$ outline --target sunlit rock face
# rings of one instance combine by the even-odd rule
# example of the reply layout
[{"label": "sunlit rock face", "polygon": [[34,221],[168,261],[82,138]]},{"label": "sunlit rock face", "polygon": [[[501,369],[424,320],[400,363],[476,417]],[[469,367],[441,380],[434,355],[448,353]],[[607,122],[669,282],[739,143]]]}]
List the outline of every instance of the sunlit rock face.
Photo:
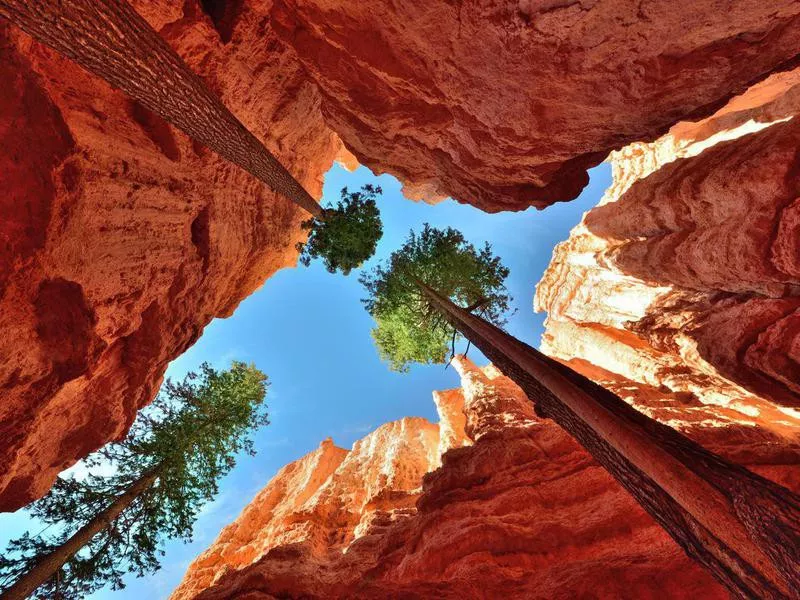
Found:
[{"label": "sunlit rock face", "polygon": [[468,1],[429,0],[424,2],[308,0],[276,0],[273,15],[278,33],[294,49],[322,92],[325,119],[362,163],[379,172],[391,172],[407,184],[406,195],[431,201],[450,196],[489,211],[517,210],[573,198],[587,182],[586,169],[600,162],[611,151],[631,142],[655,139],[681,118],[710,115],[719,104],[800,53],[800,5],[793,0],[681,0],[670,2],[627,0],[560,0]]},{"label": "sunlit rock face", "polygon": [[652,144],[637,143],[611,155],[615,181],[597,207],[588,212],[566,241],[555,248],[552,261],[537,289],[536,306],[549,314],[541,349],[567,362],[576,358],[575,367],[599,381],[609,378],[592,372],[593,367],[638,383],[645,383],[684,398],[679,412],[689,413],[695,408],[713,411],[714,419],[756,425],[797,439],[800,423],[800,273],[800,161],[800,123],[794,115],[800,113],[800,70],[774,75],[726,105],[710,118],[694,123],[681,123]]},{"label": "sunlit rock face", "polygon": [[[294,263],[302,212],[107,85],[4,23],[0,23],[0,231],[0,464],[0,510],[11,510],[44,493],[57,473],[102,444],[124,433],[140,407],[152,399],[168,363],[193,343],[211,318],[227,315],[277,269]],[[319,109],[319,95],[270,29],[269,3],[244,3],[231,39],[221,20],[219,28],[193,3],[134,1],[135,6],[313,195],[320,195],[322,176],[342,145],[324,124]]]},{"label": "sunlit rock face", "polygon": [[[356,443],[350,451],[336,447],[330,439],[323,441],[317,450],[284,467],[253,500],[236,521],[224,529],[214,544],[192,564],[184,581],[172,596],[177,599],[193,598],[206,588],[213,587],[228,573],[244,571],[272,551],[303,554],[303,563],[298,562],[296,575],[311,581],[319,576],[323,577],[333,556],[339,555],[358,540],[414,513],[414,506],[421,493],[423,476],[441,465],[441,452],[465,442],[462,413],[463,399],[451,394],[447,402],[438,403],[443,420],[437,425],[417,416],[385,424]],[[323,585],[335,585],[338,575],[331,570],[332,579]],[[459,398],[458,413],[451,410]],[[447,422],[448,415],[454,417],[454,422]]]},{"label": "sunlit rock face", "polygon": [[[480,370],[464,358],[455,359],[463,387],[433,394],[441,417],[438,426],[418,418],[389,423],[355,444],[350,453],[329,443],[281,470],[208,550],[193,562],[172,599],[287,598],[537,598],[541,599],[618,598],[633,600],[671,598],[728,598],[727,593],[703,570],[692,562],[611,477],[553,422],[539,420],[519,387],[490,366]],[[796,465],[800,452],[769,433],[729,421],[720,428],[715,412],[700,408],[684,413],[679,396],[604,372],[608,385],[709,447],[793,489],[800,488]]]}]

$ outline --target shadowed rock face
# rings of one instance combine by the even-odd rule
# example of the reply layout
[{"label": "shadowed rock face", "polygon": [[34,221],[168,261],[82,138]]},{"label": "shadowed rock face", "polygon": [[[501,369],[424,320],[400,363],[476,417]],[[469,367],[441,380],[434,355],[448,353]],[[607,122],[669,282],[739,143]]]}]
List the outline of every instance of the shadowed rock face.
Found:
[{"label": "shadowed rock face", "polygon": [[[0,510],[12,510],[45,493],[57,473],[99,446],[125,432],[139,408],[152,400],[168,362],[192,345],[211,318],[229,316],[237,304],[279,268],[294,264],[303,213],[242,171],[222,161],[153,114],[5,23],[0,23],[0,67],[4,89],[0,103],[0,309],[0,395]],[[342,146],[321,120],[318,93],[269,29],[269,2],[240,7],[242,20],[232,41],[226,45],[199,4],[147,1],[133,4],[313,194],[320,195],[322,177]]]},{"label": "shadowed rock face", "polygon": [[[462,389],[433,393],[441,416],[438,426],[418,418],[389,423],[355,444],[350,453],[325,441],[319,449],[282,469],[209,549],[192,564],[172,599],[275,598],[516,598],[567,599],[585,597],[640,599],[700,597],[724,599],[728,595],[707,573],[690,561],[612,478],[554,423],[537,419],[521,389],[491,366],[480,370],[461,357],[455,363],[462,377]],[[669,410],[681,402],[678,396],[613,375],[596,372],[617,393],[714,449],[795,490],[800,484],[795,468],[799,449],[777,442],[774,434],[730,420],[723,422],[699,408],[685,420]]]},{"label": "shadowed rock face", "polygon": [[426,2],[341,2],[333,0],[276,0],[273,15],[278,34],[293,48],[321,90],[324,118],[362,163],[379,172],[390,172],[405,182],[408,197],[429,200],[450,196],[488,211],[519,210],[574,198],[587,183],[586,169],[599,163],[611,151],[634,141],[655,139],[679,120],[709,114],[729,97],[800,53],[800,6],[791,0],[699,1],[656,2],[633,0],[525,0],[509,2],[431,0]]},{"label": "shadowed rock face", "polygon": [[688,405],[713,404],[720,415],[739,414],[753,423],[789,436],[796,436],[800,425],[800,336],[800,262],[797,206],[800,195],[800,124],[794,115],[800,112],[800,70],[773,76],[701,122],[680,124],[652,144],[634,144],[611,156],[615,181],[601,201],[554,251],[553,260],[537,289],[536,307],[549,313],[542,350],[563,360],[580,359],[629,379],[684,394]]}]

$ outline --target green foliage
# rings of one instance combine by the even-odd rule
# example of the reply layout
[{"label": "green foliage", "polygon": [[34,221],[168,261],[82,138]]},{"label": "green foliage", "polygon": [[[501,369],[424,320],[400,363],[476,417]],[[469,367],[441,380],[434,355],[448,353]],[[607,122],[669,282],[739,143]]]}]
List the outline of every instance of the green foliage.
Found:
[{"label": "green foliage", "polygon": [[301,226],[310,232],[306,244],[299,243],[296,248],[301,251],[299,261],[307,267],[313,259],[322,258],[328,271],[334,274],[337,270],[347,275],[374,255],[383,231],[376,199],[382,192],[380,187],[365,184],[359,192],[349,193],[346,187],[341,190],[341,199],[335,208],[324,209],[321,217],[307,220]]},{"label": "green foliage", "polygon": [[156,400],[139,414],[126,439],[108,445],[84,460],[89,474],[84,478],[59,477],[50,492],[28,508],[31,515],[46,525],[42,532],[13,540],[0,560],[0,589],[7,587],[111,504],[138,480],[155,469],[159,473],[156,481],[133,501],[121,514],[64,565],[58,575],[37,589],[36,598],[79,599],[108,584],[115,590],[124,587],[122,576],[129,572],[141,576],[158,570],[164,539],[180,538],[190,542],[194,522],[202,506],[216,495],[220,478],[232,469],[238,452],[254,454],[250,435],[253,429],[268,423],[264,401],[268,384],[266,376],[254,366],[234,361],[229,370],[217,371],[207,364],[202,364],[198,373],[190,373],[180,382],[166,381]]},{"label": "green foliage", "polygon": [[480,251],[464,239],[460,232],[451,228],[440,230],[425,224],[421,234],[410,233],[406,243],[391,255],[387,264],[378,265],[370,272],[362,274],[360,280],[369,295],[362,301],[377,324],[372,334],[382,359],[386,360],[394,370],[406,371],[410,363],[444,363],[452,342],[453,329],[446,320],[428,301],[414,280],[420,280],[463,308],[475,308],[486,319],[500,326],[505,324],[504,316],[511,300],[503,283],[510,272],[493,253],[488,242]]}]

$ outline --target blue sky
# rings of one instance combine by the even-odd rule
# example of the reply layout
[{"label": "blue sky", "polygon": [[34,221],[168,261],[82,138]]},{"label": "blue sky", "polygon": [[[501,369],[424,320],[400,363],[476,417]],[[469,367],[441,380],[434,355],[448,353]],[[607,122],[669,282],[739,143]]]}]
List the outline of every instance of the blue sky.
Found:
[{"label": "blue sky", "polygon": [[[128,578],[128,588],[117,592],[103,590],[90,597],[95,600],[165,599],[179,582],[190,561],[214,540],[222,527],[236,518],[241,510],[281,467],[313,450],[326,436],[345,449],[381,424],[410,415],[437,420],[430,392],[458,386],[457,374],[440,366],[415,366],[406,374],[393,373],[379,360],[369,333],[373,323],[359,301],[363,294],[355,271],[348,277],[328,274],[318,263],[309,268],[283,269],[243,302],[230,318],[213,320],[196,344],[170,365],[168,375],[179,378],[205,360],[222,369],[234,359],[254,363],[271,378],[268,400],[271,424],[255,434],[257,457],[242,457],[234,470],[222,481],[218,498],[207,506],[196,525],[193,543],[168,542],[162,570],[145,579]],[[403,199],[398,181],[387,175],[376,177],[363,166],[351,174],[336,164],[326,176],[323,203],[336,200],[343,185],[355,190],[365,183],[380,184],[384,193],[379,203],[385,230],[376,256],[365,267],[385,257],[401,245],[410,229],[419,229],[424,222],[457,228],[476,246],[488,240],[511,271],[508,282],[517,312],[509,321],[508,332],[538,347],[545,315],[532,312],[533,288],[550,261],[554,244],[564,240],[585,211],[595,205],[610,182],[610,167],[604,164],[591,171],[591,183],[576,201],[557,204],[544,211],[490,214],[449,200],[433,206]],[[0,549],[12,538],[34,524],[21,513],[0,514]],[[485,361],[473,347],[469,356],[479,364]]]}]

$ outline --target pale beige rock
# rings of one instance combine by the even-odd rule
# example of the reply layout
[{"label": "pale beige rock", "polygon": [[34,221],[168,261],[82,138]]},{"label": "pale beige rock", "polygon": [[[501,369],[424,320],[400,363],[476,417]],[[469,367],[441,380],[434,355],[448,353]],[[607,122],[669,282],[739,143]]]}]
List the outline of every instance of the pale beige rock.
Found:
[{"label": "pale beige rock", "polygon": [[594,365],[626,379],[681,394],[699,404],[713,406],[714,420],[756,424],[791,437],[800,436],[800,369],[800,312],[796,197],[800,178],[797,160],[800,124],[793,115],[800,113],[800,70],[775,75],[735,98],[711,117],[696,123],[680,123],[655,142],[634,144],[611,155],[614,182],[600,202],[555,250],[549,267],[537,288],[535,307],[548,313],[542,351],[563,360],[584,359],[582,371]]}]

